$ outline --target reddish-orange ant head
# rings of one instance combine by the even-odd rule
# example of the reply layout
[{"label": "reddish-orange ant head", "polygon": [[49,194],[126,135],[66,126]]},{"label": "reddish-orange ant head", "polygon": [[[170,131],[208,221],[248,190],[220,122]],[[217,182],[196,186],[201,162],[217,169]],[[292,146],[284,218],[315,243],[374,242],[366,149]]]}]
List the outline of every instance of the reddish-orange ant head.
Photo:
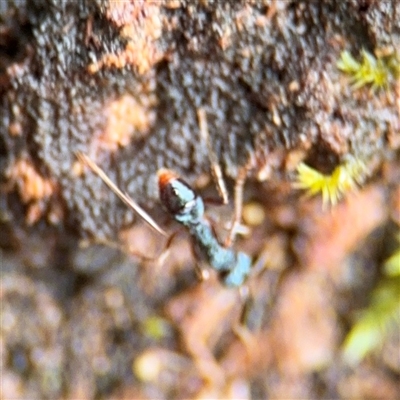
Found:
[{"label": "reddish-orange ant head", "polygon": [[204,214],[204,204],[202,200],[191,187],[176,174],[172,171],[165,169],[159,169],[158,173],[159,196],[162,203],[173,217],[177,221],[185,225],[194,224],[202,218]]},{"label": "reddish-orange ant head", "polygon": [[161,168],[157,173],[160,193],[162,188],[164,188],[174,180],[178,179],[179,177],[177,174],[170,170],[163,168]]}]

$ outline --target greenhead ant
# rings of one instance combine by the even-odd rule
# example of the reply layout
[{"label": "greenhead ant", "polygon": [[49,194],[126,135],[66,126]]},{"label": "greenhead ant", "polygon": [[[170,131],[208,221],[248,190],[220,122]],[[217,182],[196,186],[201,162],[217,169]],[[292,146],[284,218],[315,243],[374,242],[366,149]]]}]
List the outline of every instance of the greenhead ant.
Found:
[{"label": "greenhead ant", "polygon": [[209,222],[204,215],[204,203],[202,198],[185,182],[172,172],[168,170],[160,170],[158,173],[158,178],[160,198],[161,202],[175,220],[187,228],[192,239],[193,246],[195,253],[200,259],[205,261],[210,267],[217,271],[225,285],[231,287],[238,287],[243,284],[250,272],[251,264],[251,258],[243,252],[237,252],[231,247],[226,247],[220,244]]},{"label": "greenhead ant", "polygon": [[[252,265],[251,256],[241,251],[236,251],[232,245],[233,236],[240,222],[242,202],[242,193],[244,181],[247,174],[247,168],[242,168],[239,173],[235,188],[235,217],[230,229],[229,235],[225,244],[220,243],[209,220],[205,217],[205,208],[203,199],[194,190],[191,186],[170,170],[162,169],[158,171],[159,198],[163,205],[173,218],[187,229],[190,235],[194,251],[198,261],[204,262],[217,272],[221,279],[222,283],[228,287],[241,287],[249,275]],[[86,155],[80,152],[76,154],[79,159],[93,170],[109,187],[123,201],[143,218],[151,227],[164,236],[168,236],[165,232],[128,194],[122,192],[107,176],[103,170],[99,167]],[[207,143],[214,178],[217,182],[218,189],[223,203],[227,203],[227,192],[222,177],[222,173],[214,153],[209,143],[208,133],[204,109],[199,109],[198,113],[201,134]],[[169,246],[174,235],[167,240],[167,246]]]}]

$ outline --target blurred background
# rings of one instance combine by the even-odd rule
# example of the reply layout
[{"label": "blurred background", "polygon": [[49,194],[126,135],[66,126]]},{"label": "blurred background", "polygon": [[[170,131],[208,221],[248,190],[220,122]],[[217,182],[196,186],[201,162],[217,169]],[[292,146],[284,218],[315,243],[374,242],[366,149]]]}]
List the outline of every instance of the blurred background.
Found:
[{"label": "blurred background", "polygon": [[[287,1],[96,1],[11,0],[0,2],[0,119],[1,399],[269,399],[331,398],[399,399],[400,349],[400,157],[400,85],[399,81],[400,5],[396,0],[382,2],[361,0],[309,2]],[[253,258],[253,271],[242,289],[226,289],[211,269],[207,280],[199,280],[190,235],[169,217],[158,200],[156,171],[163,166],[175,170],[207,200],[219,197],[210,172],[210,148],[214,150],[227,184],[230,201],[226,206],[207,205],[207,215],[222,243],[232,219],[235,181],[242,166],[249,166],[243,196],[242,221],[246,228],[233,245]],[[168,239],[155,232],[117,198],[95,174],[75,157],[79,151],[87,154],[170,234],[179,231],[162,257]],[[197,115],[199,107],[206,111],[210,144],[201,139]]]}]

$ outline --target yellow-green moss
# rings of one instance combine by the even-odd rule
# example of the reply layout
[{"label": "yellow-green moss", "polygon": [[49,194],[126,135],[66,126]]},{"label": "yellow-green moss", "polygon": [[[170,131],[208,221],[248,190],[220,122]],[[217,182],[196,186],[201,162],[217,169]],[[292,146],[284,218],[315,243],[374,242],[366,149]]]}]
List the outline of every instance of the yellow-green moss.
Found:
[{"label": "yellow-green moss", "polygon": [[324,174],[301,162],[297,168],[297,177],[293,187],[306,190],[308,196],[313,196],[321,193],[324,207],[329,203],[334,206],[342,197],[355,188],[357,184],[361,184],[365,178],[367,169],[365,163],[355,157],[349,157],[347,161],[337,166],[330,175]]},{"label": "yellow-green moss", "polygon": [[337,67],[343,72],[351,76],[352,85],[353,89],[358,89],[369,84],[373,90],[382,89],[387,89],[391,81],[399,77],[400,65],[399,59],[397,54],[393,54],[389,56],[383,56],[377,58],[370,53],[363,49],[361,52],[361,61],[358,61],[346,50],[342,52],[339,60],[337,63]]},{"label": "yellow-green moss", "polygon": [[343,345],[343,353],[346,360],[352,364],[357,364],[369,353],[384,342],[386,336],[394,329],[399,329],[400,317],[400,248],[384,263],[384,277],[376,289],[373,291],[370,306],[362,312],[360,317],[348,334]]}]

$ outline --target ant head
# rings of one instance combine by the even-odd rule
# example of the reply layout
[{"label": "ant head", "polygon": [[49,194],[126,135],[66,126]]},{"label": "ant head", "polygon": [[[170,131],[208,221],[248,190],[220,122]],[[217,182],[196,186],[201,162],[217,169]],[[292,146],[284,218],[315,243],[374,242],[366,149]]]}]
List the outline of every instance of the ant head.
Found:
[{"label": "ant head", "polygon": [[169,170],[161,169],[158,173],[159,193],[161,202],[175,219],[179,222],[185,225],[193,224],[199,221],[204,213],[204,204],[202,200],[188,184],[179,178],[176,174]]}]

